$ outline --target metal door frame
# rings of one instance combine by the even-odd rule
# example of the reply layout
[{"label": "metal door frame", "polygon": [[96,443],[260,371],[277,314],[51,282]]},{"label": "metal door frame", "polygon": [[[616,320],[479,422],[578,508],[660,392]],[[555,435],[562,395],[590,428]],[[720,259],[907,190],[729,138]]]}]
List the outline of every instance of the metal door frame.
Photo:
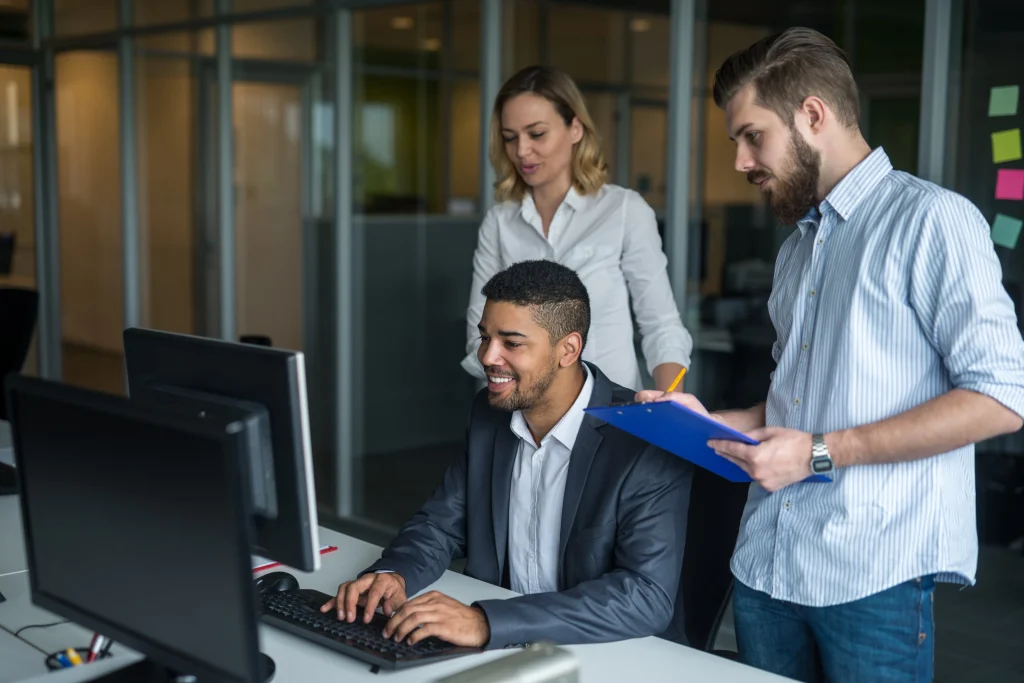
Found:
[{"label": "metal door frame", "polygon": [[[196,91],[196,151],[197,167],[195,192],[196,212],[193,259],[194,321],[196,334],[215,337],[219,329],[219,282],[216,269],[219,263],[219,219],[218,212],[216,122],[215,112],[216,66],[213,58],[201,60],[197,66]],[[314,65],[237,59],[233,64],[233,82],[270,83],[293,85],[299,87],[302,112],[300,148],[300,200],[303,235],[303,347],[315,346],[317,330],[312,320],[316,312],[316,288],[318,267],[315,242],[316,216],[315,197],[322,194],[323,174],[315,172],[312,148],[314,102],[322,88],[322,69]]]}]

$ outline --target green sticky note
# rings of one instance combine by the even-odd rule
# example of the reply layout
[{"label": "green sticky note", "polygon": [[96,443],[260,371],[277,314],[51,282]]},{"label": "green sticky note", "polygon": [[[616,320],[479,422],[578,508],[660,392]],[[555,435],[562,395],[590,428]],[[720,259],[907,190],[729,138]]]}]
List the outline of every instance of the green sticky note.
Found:
[{"label": "green sticky note", "polygon": [[991,117],[1006,116],[1014,116],[1018,113],[1019,85],[994,87],[990,91],[989,111],[988,115]]},{"label": "green sticky note", "polygon": [[991,237],[995,244],[1011,249],[1016,247],[1021,231],[1024,226],[1024,221],[1002,214],[997,214],[992,226]]},{"label": "green sticky note", "polygon": [[994,163],[1000,163],[1019,160],[1022,158],[1022,150],[1020,129],[1009,130],[992,133],[991,137]]}]

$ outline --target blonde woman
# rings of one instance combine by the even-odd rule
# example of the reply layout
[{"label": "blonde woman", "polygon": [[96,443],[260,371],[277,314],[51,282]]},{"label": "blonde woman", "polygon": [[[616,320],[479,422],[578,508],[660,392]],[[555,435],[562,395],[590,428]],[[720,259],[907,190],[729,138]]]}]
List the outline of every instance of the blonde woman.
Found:
[{"label": "blonde woman", "polygon": [[642,352],[657,389],[666,390],[683,366],[689,366],[692,341],[679,316],[669,282],[654,212],[638,193],[606,182],[606,169],[598,136],[577,86],[565,73],[551,67],[531,66],[513,75],[499,91],[492,112],[490,158],[496,173],[496,204],[487,214],[479,230],[467,319],[467,354],[461,365],[472,375],[484,381],[487,373],[477,358],[480,322],[484,304],[481,288],[494,274],[519,261],[541,259],[554,261],[576,270],[589,292],[593,320],[583,358],[596,364],[614,383],[640,390],[642,381],[633,342],[630,297],[642,339]]}]

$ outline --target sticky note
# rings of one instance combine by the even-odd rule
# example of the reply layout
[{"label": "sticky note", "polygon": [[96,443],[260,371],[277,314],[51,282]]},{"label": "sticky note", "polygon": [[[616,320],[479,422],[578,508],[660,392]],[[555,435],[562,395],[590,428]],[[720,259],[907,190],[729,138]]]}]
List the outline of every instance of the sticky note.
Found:
[{"label": "sticky note", "polygon": [[997,214],[992,226],[991,237],[995,244],[1011,249],[1015,248],[1022,229],[1024,226],[1024,221],[1002,214]]},{"label": "sticky note", "polygon": [[1021,140],[1020,129],[1005,130],[991,134],[992,141],[993,157],[994,163],[1000,163],[1010,161],[1020,160],[1022,156]]},{"label": "sticky note", "polygon": [[995,195],[995,199],[1010,200],[1024,200],[1024,170],[999,169],[997,175],[997,179]]},{"label": "sticky note", "polygon": [[1018,113],[1019,85],[994,87],[990,91],[989,111],[988,115],[991,117],[1006,116],[1014,116]]}]

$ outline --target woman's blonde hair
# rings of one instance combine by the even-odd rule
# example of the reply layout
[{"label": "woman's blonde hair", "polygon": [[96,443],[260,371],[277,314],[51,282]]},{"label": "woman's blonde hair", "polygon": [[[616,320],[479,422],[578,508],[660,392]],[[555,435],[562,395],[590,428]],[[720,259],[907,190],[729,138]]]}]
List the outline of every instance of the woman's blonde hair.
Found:
[{"label": "woman's blonde hair", "polygon": [[578,87],[568,75],[557,69],[545,66],[530,66],[519,71],[506,81],[496,97],[491,118],[490,160],[496,174],[495,201],[522,200],[529,188],[523,180],[505,150],[505,140],[502,133],[501,116],[503,108],[508,101],[521,94],[532,93],[549,100],[567,127],[576,118],[584,131],[582,137],[573,147],[571,169],[573,186],[583,195],[592,194],[601,188],[607,181],[607,168],[600,145],[600,139]]}]

